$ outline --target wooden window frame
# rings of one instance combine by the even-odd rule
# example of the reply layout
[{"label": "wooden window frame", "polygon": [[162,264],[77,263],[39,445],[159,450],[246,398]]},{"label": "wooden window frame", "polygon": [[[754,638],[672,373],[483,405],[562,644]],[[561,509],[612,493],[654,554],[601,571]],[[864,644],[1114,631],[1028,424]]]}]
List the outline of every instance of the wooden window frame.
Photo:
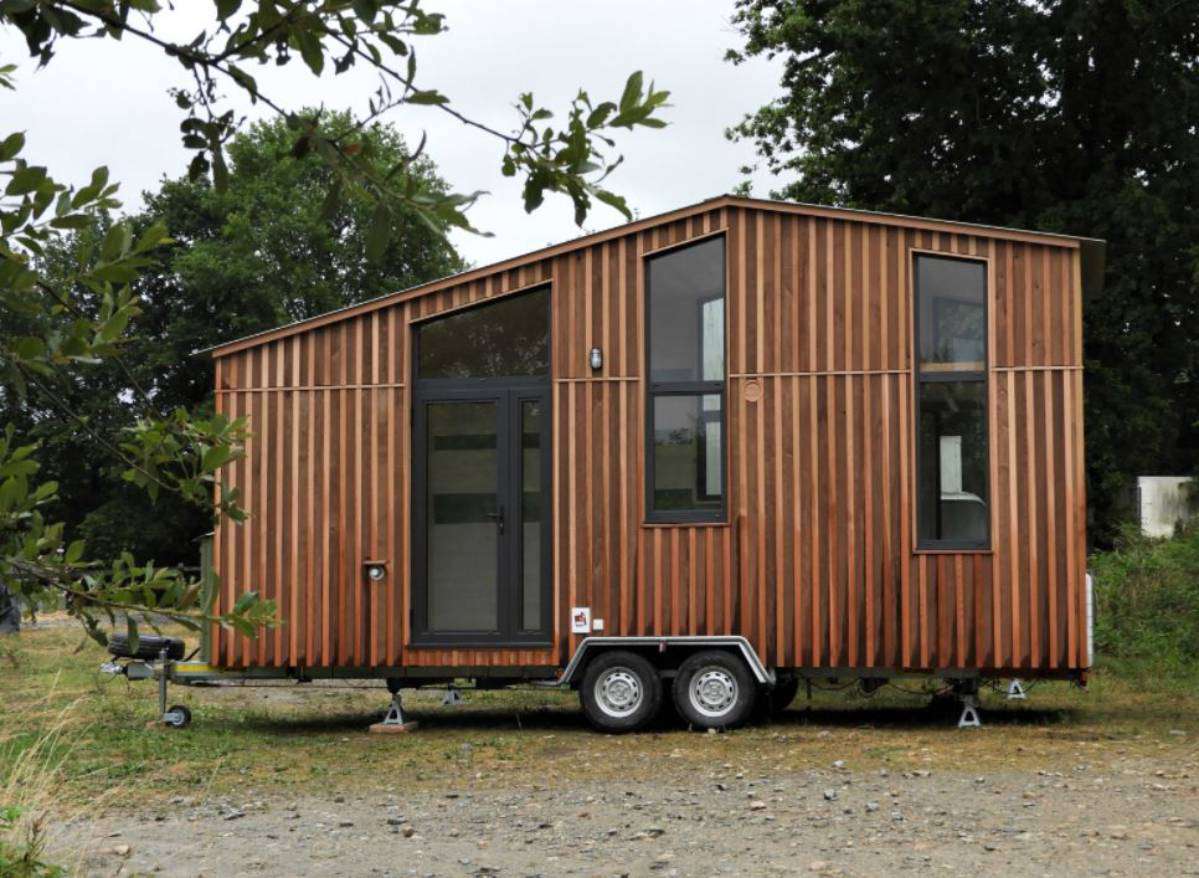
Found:
[{"label": "wooden window frame", "polygon": [[[729,336],[728,327],[728,240],[724,229],[642,253],[643,303],[645,366],[645,490],[644,524],[651,525],[726,524],[728,517],[728,460],[729,456],[728,415]],[[657,382],[653,380],[650,265],[654,258],[710,242],[718,237],[722,241],[721,283],[724,309],[723,324],[723,377],[718,381]],[[721,490],[719,507],[708,509],[700,508],[657,510],[654,506],[655,466],[655,437],[654,403],[657,398],[667,396],[699,396],[701,415],[703,396],[717,396],[720,401],[720,416],[710,420],[719,423],[721,439]],[[702,340],[702,306],[698,319]],[[702,376],[702,344],[699,357]],[[714,296],[700,302],[713,301]]]},{"label": "wooden window frame", "polygon": [[[913,551],[917,554],[960,553],[986,554],[991,552],[994,528],[994,487],[991,475],[991,396],[991,352],[990,335],[992,275],[991,261],[988,257],[940,251],[912,248],[910,252],[912,329],[911,350],[913,429],[913,477],[912,481]],[[987,492],[985,522],[986,534],[982,540],[923,539],[920,534],[921,512],[921,391],[924,384],[959,384],[976,383],[983,386],[982,433],[986,444],[985,467]],[[918,264],[921,257],[982,264],[984,275],[982,304],[983,310],[983,357],[981,370],[930,370],[926,372],[921,368],[920,297]]]}]

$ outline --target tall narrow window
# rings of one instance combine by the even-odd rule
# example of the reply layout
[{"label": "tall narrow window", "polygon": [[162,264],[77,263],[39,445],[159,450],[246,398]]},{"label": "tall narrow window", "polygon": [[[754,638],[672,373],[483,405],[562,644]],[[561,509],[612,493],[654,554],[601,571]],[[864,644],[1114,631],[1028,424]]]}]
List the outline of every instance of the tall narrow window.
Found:
[{"label": "tall narrow window", "polygon": [[647,420],[648,504],[647,517],[649,521],[678,522],[722,520],[724,512],[725,289],[724,238],[713,238],[648,259],[647,270],[649,389]]},{"label": "tall narrow window", "polygon": [[989,492],[987,432],[986,264],[980,261],[918,254],[915,259],[917,358],[917,508],[919,548],[987,548],[989,544]]}]

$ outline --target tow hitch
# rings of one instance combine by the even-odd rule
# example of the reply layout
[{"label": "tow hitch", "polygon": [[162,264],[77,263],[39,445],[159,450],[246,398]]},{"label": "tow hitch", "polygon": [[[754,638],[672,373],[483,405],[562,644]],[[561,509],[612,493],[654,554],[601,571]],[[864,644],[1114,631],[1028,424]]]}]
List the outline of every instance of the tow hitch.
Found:
[{"label": "tow hitch", "polygon": [[150,662],[140,659],[131,658],[126,661],[109,661],[101,665],[100,671],[113,675],[124,676],[131,681],[158,678],[158,708],[159,722],[171,728],[183,728],[191,723],[191,711],[184,705],[167,706],[168,687],[176,662],[171,656],[175,650],[169,642],[160,649],[157,662]]}]

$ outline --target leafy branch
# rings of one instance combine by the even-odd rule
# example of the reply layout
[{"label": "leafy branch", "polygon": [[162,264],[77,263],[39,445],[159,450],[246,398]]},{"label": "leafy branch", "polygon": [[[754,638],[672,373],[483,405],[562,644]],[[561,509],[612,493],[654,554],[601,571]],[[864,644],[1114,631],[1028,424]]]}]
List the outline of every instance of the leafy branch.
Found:
[{"label": "leafy branch", "polygon": [[[383,0],[213,0],[217,25],[181,42],[165,39],[154,31],[154,21],[165,9],[157,0],[8,0],[0,6],[0,22],[6,20],[22,30],[32,54],[48,64],[60,39],[99,36],[135,38],[157,47],[187,70],[194,85],[170,91],[177,105],[187,114],[180,126],[183,144],[195,153],[189,169],[195,177],[210,173],[217,188],[227,184],[226,144],[241,124],[231,109],[222,109],[218,81],[229,84],[285,119],[296,133],[294,155],[317,152],[334,171],[329,193],[332,211],[347,187],[360,186],[379,202],[375,222],[380,228],[369,249],[376,258],[387,245],[401,206],[415,211],[437,229],[458,228],[474,231],[465,213],[481,194],[423,191],[403,163],[381,174],[369,162],[369,141],[353,134],[386,113],[404,105],[432,107],[503,144],[501,167],[505,176],[524,176],[524,207],[530,212],[542,204],[547,193],[562,193],[572,200],[577,224],[583,224],[595,199],[632,218],[626,200],[602,185],[623,158],[613,154],[612,130],[665,126],[657,112],[665,107],[669,92],[645,86],[641,72],[631,74],[618,101],[593,102],[581,89],[564,112],[565,123],[556,128],[549,124],[555,112],[536,104],[530,91],[518,97],[516,125],[509,131],[464,114],[439,89],[418,85],[415,40],[445,32],[444,15],[425,11],[417,0],[390,3]],[[343,74],[356,65],[367,65],[379,74],[380,84],[356,122],[341,137],[324,134],[318,117],[292,112],[263,89],[249,70],[250,65],[288,66],[297,55],[314,76]]]}]

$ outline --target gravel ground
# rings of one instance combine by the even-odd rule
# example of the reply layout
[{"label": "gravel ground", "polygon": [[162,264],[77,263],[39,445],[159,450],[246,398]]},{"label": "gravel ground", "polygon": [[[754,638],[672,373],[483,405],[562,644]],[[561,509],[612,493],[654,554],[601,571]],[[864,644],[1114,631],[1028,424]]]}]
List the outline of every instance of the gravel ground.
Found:
[{"label": "gravel ground", "polygon": [[178,798],[141,816],[113,813],[65,827],[75,839],[90,837],[80,871],[97,876],[152,874],[172,876],[310,875],[333,876],[672,876],[822,874],[859,875],[936,873],[1028,875],[1199,875],[1199,753],[1190,759],[1134,760],[1075,766],[1063,771],[1020,769],[978,776],[968,771],[852,771],[840,765],[760,776],[726,763],[705,773],[681,772],[667,762],[654,782],[589,782],[568,789],[535,785],[499,788],[489,782],[432,792],[242,800]]}]

